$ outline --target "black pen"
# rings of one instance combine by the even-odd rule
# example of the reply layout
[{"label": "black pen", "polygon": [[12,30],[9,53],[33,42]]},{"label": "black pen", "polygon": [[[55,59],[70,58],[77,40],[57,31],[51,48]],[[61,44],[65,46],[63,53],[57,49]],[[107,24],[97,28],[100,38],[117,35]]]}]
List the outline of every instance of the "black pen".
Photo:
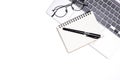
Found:
[{"label": "black pen", "polygon": [[63,30],[72,32],[80,34],[85,35],[88,37],[96,39],[98,39],[102,36],[99,34],[97,34],[89,32],[82,31],[73,29],[67,28],[63,28]]}]

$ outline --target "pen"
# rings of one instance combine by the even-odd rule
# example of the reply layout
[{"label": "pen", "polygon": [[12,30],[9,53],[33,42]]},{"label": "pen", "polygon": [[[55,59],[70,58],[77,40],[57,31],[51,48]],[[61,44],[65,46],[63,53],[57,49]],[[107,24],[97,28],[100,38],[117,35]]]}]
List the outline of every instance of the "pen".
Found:
[{"label": "pen", "polygon": [[85,35],[88,37],[96,39],[98,39],[102,36],[99,34],[97,34],[89,32],[82,31],[73,29],[67,28],[63,28],[63,30],[72,32],[80,34]]}]

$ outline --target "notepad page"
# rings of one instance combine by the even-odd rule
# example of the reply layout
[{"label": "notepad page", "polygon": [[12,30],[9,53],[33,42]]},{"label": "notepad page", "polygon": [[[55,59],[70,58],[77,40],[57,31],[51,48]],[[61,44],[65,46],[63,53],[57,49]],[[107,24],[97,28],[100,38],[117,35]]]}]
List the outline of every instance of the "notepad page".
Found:
[{"label": "notepad page", "polygon": [[[62,40],[65,46],[67,51],[70,52],[71,52],[80,48],[91,43],[92,42],[96,41],[97,40],[89,37],[87,37],[84,35],[79,34],[71,32],[65,31],[61,28],[57,27],[57,29]],[[92,11],[91,14],[84,17],[68,25],[64,26],[64,27],[73,29],[77,30],[86,31],[84,32],[89,32],[93,33],[100,34],[101,32],[104,28],[100,26],[96,20],[95,16],[94,15]]]}]

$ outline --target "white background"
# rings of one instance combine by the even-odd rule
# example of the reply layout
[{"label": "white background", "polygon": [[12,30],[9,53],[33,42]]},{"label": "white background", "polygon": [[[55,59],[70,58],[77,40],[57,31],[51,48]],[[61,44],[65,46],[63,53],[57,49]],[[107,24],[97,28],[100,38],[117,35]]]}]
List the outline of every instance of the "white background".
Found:
[{"label": "white background", "polygon": [[58,35],[57,30],[56,32],[56,27],[58,23],[52,19],[45,13],[47,9],[52,2],[52,0],[1,0],[0,3],[0,80],[120,80],[120,54],[116,54],[109,59],[107,59],[88,46],[85,47],[71,54],[69,54],[66,52],[61,40]]}]

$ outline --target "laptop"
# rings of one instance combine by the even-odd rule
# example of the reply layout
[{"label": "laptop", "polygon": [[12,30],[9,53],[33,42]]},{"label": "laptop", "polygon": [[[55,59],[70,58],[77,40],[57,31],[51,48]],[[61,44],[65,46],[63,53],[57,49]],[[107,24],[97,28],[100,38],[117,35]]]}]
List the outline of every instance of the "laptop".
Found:
[{"label": "laptop", "polygon": [[[96,42],[92,44],[91,43],[91,47],[92,47],[98,51],[98,52],[107,57],[111,57],[111,55],[113,55],[115,53],[120,53],[120,48],[119,50],[120,44],[120,0],[78,0],[76,1],[80,1],[84,2],[83,1],[87,4],[89,5],[87,7],[86,5],[83,9],[84,12],[91,11],[93,11],[97,20],[101,25],[101,26],[105,27],[105,30],[103,31],[104,37],[99,40]],[[78,6],[80,5],[75,4]],[[72,1],[74,0],[69,0]]]}]

